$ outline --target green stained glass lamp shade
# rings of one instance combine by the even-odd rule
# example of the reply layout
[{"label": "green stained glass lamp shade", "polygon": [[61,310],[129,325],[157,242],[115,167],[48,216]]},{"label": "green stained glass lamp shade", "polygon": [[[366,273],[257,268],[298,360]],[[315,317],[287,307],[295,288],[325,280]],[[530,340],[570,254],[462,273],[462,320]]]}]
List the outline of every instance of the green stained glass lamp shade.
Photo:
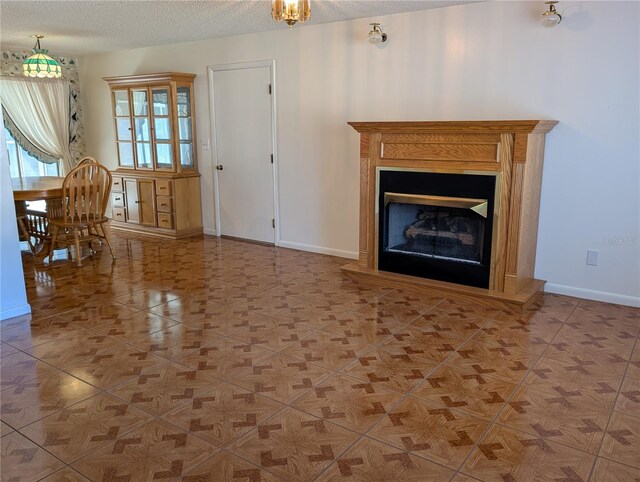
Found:
[{"label": "green stained glass lamp shade", "polygon": [[40,39],[44,37],[41,35],[35,35],[32,37],[36,38],[36,44],[32,50],[33,55],[23,61],[23,72],[24,76],[42,78],[60,78],[62,75],[62,69],[59,63],[47,54],[48,50],[40,48]]},{"label": "green stained glass lamp shade", "polygon": [[31,56],[23,61],[23,74],[28,77],[49,78],[60,78],[62,75],[61,65],[54,59],[47,55],[48,50],[44,49],[33,49],[34,55]]}]

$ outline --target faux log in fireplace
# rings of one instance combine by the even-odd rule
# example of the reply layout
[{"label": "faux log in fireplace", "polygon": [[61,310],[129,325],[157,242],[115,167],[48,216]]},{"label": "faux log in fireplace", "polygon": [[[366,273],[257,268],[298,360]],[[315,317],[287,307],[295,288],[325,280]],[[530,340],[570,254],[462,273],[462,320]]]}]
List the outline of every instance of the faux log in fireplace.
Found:
[{"label": "faux log in fireplace", "polygon": [[389,286],[428,292],[456,298],[470,298],[512,305],[523,305],[542,289],[544,282],[533,278],[545,134],[558,122],[534,120],[526,121],[396,122],[349,122],[360,134],[360,260],[342,268],[349,277]]}]

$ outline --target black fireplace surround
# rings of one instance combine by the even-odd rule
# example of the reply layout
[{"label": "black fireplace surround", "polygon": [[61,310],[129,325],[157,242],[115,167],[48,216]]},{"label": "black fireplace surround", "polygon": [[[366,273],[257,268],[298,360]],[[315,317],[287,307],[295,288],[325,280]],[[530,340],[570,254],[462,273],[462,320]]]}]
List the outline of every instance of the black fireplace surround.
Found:
[{"label": "black fireplace surround", "polygon": [[392,272],[483,288],[489,287],[491,253],[496,177],[492,175],[458,174],[449,174],[401,170],[379,170],[379,195],[378,270]]}]

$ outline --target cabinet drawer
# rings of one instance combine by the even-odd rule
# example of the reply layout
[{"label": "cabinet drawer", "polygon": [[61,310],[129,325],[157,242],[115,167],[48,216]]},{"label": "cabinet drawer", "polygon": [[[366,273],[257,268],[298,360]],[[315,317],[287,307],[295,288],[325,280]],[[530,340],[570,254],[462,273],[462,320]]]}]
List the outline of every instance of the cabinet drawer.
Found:
[{"label": "cabinet drawer", "polygon": [[171,196],[172,192],[172,181],[170,180],[166,180],[156,179],[155,184],[156,182],[156,194],[158,195],[167,196]]},{"label": "cabinet drawer", "polygon": [[157,196],[156,201],[156,208],[158,212],[170,213],[173,212],[172,198],[167,196]]},{"label": "cabinet drawer", "polygon": [[173,218],[172,214],[168,213],[157,212],[159,213],[157,214],[158,220],[158,227],[168,229],[173,229]]},{"label": "cabinet drawer", "polygon": [[121,192],[113,192],[111,196],[112,204],[113,207],[123,207],[125,206],[124,199],[124,194]]},{"label": "cabinet drawer", "polygon": [[113,207],[112,210],[112,219],[116,221],[126,222],[125,210],[123,207]]},{"label": "cabinet drawer", "polygon": [[123,192],[123,181],[121,177],[115,177],[115,176],[111,179],[113,179],[112,184],[112,191],[117,192]]}]

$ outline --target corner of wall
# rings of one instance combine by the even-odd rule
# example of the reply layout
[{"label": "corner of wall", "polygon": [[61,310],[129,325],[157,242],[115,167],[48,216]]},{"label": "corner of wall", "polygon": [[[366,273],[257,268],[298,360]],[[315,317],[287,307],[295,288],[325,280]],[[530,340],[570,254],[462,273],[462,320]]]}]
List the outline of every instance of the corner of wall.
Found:
[{"label": "corner of wall", "polygon": [[[1,184],[0,195],[0,221],[1,225],[0,236],[1,267],[0,272],[0,320],[21,315],[32,312],[27,301],[26,288],[24,280],[16,218],[7,153],[6,149],[0,149],[0,180]],[[4,146],[4,130],[0,130],[0,143]]]}]

